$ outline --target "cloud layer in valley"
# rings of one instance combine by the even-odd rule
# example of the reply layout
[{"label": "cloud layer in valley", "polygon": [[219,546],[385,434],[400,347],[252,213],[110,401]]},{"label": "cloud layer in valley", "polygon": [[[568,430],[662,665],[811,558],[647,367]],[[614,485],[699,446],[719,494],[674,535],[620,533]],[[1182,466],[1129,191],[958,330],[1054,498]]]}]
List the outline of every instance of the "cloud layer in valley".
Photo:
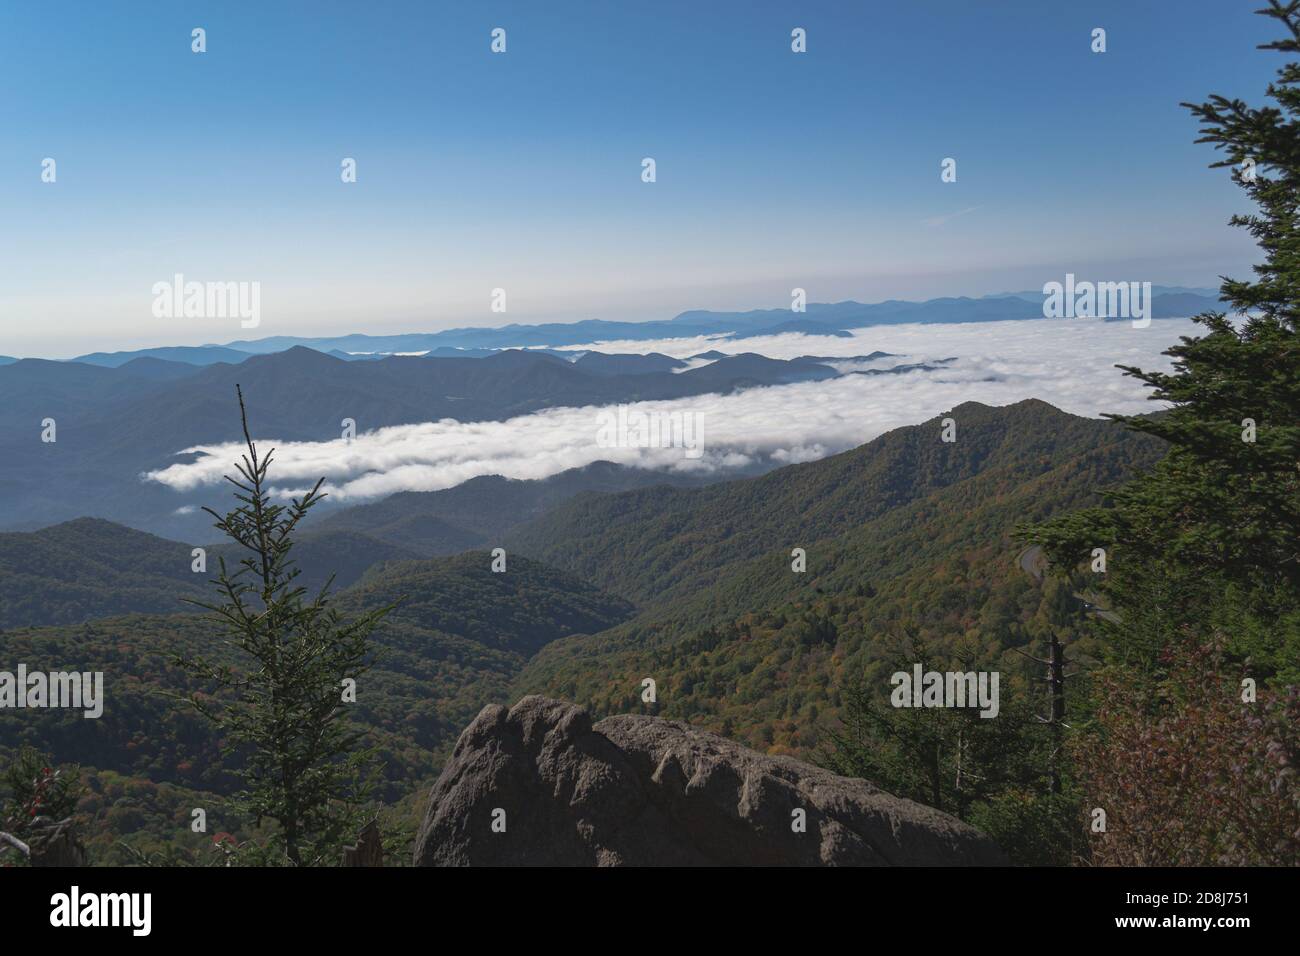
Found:
[{"label": "cloud layer in valley", "polygon": [[[702,455],[688,458],[681,448],[610,447],[600,441],[601,407],[550,409],[502,422],[460,423],[452,420],[396,426],[358,435],[351,441],[275,443],[277,491],[299,493],[323,475],[334,500],[361,500],[398,492],[440,490],[484,474],[536,479],[601,460],[650,469],[710,473],[811,460],[854,447],[896,427],[921,422],[969,400],[999,406],[1034,397],[1078,415],[1097,416],[1104,412],[1134,413],[1155,410],[1140,382],[1122,375],[1115,364],[1167,369],[1163,350],[1200,328],[1187,320],[1162,320],[1137,330],[1129,323],[1074,319],[940,325],[896,325],[857,330],[850,339],[785,335],[730,342],[701,338],[640,342],[605,342],[586,346],[606,352],[658,352],[683,358],[712,349],[757,352],[777,359],[808,355],[849,357],[883,350],[897,357],[860,366],[874,368],[955,358],[936,370],[874,375],[852,374],[836,379],[628,406],[634,411],[695,416],[701,431]],[[235,444],[189,448],[195,459],[144,476],[183,493],[220,482],[241,450]],[[835,362],[843,372],[856,366]]]}]

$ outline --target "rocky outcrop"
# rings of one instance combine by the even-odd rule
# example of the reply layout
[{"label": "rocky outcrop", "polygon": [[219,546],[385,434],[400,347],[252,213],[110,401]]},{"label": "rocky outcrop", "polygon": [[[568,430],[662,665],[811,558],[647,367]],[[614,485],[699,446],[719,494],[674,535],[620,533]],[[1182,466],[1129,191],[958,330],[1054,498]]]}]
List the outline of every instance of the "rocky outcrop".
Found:
[{"label": "rocky outcrop", "polygon": [[791,758],[766,756],[678,721],[631,715],[610,717],[593,726],[588,712],[575,705],[531,695],[511,708],[487,706],[463,733],[432,791],[415,847],[415,865],[773,865],[784,866],[855,865],[1005,865],[1005,856],[988,837],[949,815],[887,793],[862,780],[845,778]]}]

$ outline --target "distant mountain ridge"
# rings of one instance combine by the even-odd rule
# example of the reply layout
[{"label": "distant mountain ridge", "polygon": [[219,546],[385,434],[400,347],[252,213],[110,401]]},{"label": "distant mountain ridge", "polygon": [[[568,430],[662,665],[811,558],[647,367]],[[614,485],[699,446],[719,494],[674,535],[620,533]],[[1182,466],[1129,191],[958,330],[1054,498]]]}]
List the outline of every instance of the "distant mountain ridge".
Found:
[{"label": "distant mountain ridge", "polygon": [[[957,323],[1041,319],[1042,292],[1027,291],[972,297],[943,297],[923,301],[889,300],[869,304],[853,301],[808,304],[804,313],[794,313],[788,308],[727,312],[696,310],[683,312],[671,319],[634,322],[593,319],[564,323],[454,328],[436,332],[375,335],[355,333],[337,336],[276,336],[200,346],[177,346],[81,355],[70,361],[115,368],[141,356],[203,366],[219,362],[238,363],[250,355],[284,351],[300,345],[342,358],[361,359],[400,353],[427,353],[437,357],[481,357],[493,351],[514,348],[568,347],[617,340],[634,341],[701,336],[725,336],[733,340],[792,333],[844,338],[850,329],[880,325],[914,323]],[[1153,285],[1153,318],[1184,318],[1208,310],[1225,308],[1213,289]]]},{"label": "distant mountain ridge", "polygon": [[[588,353],[575,362],[536,351],[506,350],[481,358],[384,357],[369,361],[346,361],[299,345],[280,353],[250,356],[237,366],[222,362],[199,367],[147,356],[112,367],[29,359],[0,367],[0,436],[0,528],[28,530],[83,516],[92,500],[96,515],[176,539],[202,541],[209,524],[195,506],[217,503],[224,490],[206,486],[185,494],[139,476],[175,463],[186,448],[241,440],[235,385],[243,387],[250,419],[259,437],[281,441],[336,441],[344,418],[354,419],[360,431],[449,419],[462,422],[501,421],[551,408],[581,408],[729,393],[749,388],[833,379],[841,373],[812,359],[779,360],[752,353],[730,354],[704,366],[685,368],[665,356],[618,356]],[[58,442],[42,443],[38,425],[47,417],[57,420]]]},{"label": "distant mountain ridge", "polygon": [[107,367],[119,367],[135,359],[150,358],[192,365],[208,365],[222,362],[237,364],[247,358],[252,353],[219,346],[205,345],[149,348],[131,351],[99,352],[78,356],[70,361]]},{"label": "distant mountain ridge", "polygon": [[[271,338],[213,346],[146,349],[138,352],[94,353],[81,363],[22,358],[0,368],[0,529],[29,530],[84,516],[90,499],[101,517],[175,539],[198,541],[207,528],[196,507],[209,503],[210,485],[185,493],[139,477],[185,460],[185,449],[239,440],[233,395],[236,382],[244,387],[258,435],[282,441],[335,441],[343,419],[353,419],[360,431],[437,421],[498,422],[555,408],[580,408],[729,394],[745,389],[829,380],[841,375],[884,375],[933,371],[946,363],[939,359],[890,367],[860,364],[873,356],[825,356],[840,330],[874,324],[1032,320],[1039,312],[1022,292],[1005,296],[812,305],[798,316],[783,308],[739,313],[686,312],[662,323],[580,323],[459,330],[412,336],[348,336],[332,339]],[[703,348],[687,361],[652,351],[639,355],[574,347],[567,353],[544,347],[567,340],[580,347],[605,338],[708,335],[724,348]],[[826,334],[808,340],[807,354],[787,361],[742,349],[753,336],[822,329]],[[1156,316],[1170,307],[1179,316],[1218,305],[1195,289],[1156,289]],[[58,443],[42,441],[38,426],[48,418],[58,422]],[[457,536],[453,523],[440,529],[444,538],[466,547],[479,538]],[[528,350],[497,346],[528,339]],[[385,350],[422,353],[408,356],[384,355]]]},{"label": "distant mountain ridge", "polygon": [[[950,297],[914,302],[895,299],[869,305],[853,301],[808,304],[804,313],[794,313],[788,308],[736,312],[686,311],[667,321],[628,322],[589,320],[567,323],[460,328],[436,332],[376,336],[355,334],[337,337],[304,338],[287,336],[230,342],[224,347],[253,352],[279,351],[297,345],[348,352],[417,352],[448,346],[464,348],[499,348],[562,347],[620,340],[634,341],[705,336],[752,337],[794,331],[834,336],[852,328],[911,323],[958,323],[1042,319],[1041,293],[1031,301],[1018,294],[986,298]],[[1165,287],[1153,287],[1153,318],[1181,318],[1221,307],[1217,297],[1182,291],[1164,291]]]}]

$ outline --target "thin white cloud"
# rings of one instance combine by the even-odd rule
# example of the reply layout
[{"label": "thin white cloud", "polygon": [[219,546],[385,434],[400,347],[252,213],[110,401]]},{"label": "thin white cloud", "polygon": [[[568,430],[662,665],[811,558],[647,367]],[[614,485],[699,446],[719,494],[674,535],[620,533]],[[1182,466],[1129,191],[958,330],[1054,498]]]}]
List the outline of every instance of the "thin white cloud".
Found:
[{"label": "thin white cloud", "polygon": [[952,220],[969,214],[979,210],[981,206],[972,206],[949,213],[927,218],[922,220],[923,224],[929,227],[935,227],[943,225]]},{"label": "thin white cloud", "polygon": [[[745,341],[745,348],[780,359],[807,354],[847,357],[885,350],[900,357],[867,365],[877,367],[956,358],[935,370],[902,374],[848,375],[837,379],[629,406],[636,411],[694,414],[702,425],[703,455],[697,459],[686,458],[681,448],[609,448],[599,444],[598,407],[550,409],[502,422],[463,423],[452,420],[390,427],[358,435],[352,442],[258,442],[277,446],[274,474],[282,492],[299,493],[322,475],[336,500],[363,500],[405,490],[426,491],[451,487],[478,475],[499,474],[514,478],[541,478],[601,459],[656,470],[724,472],[762,461],[782,464],[812,460],[859,445],[891,429],[924,421],[967,400],[999,406],[1034,397],[1081,416],[1152,411],[1145,387],[1113,368],[1117,364],[1167,369],[1169,362],[1159,353],[1198,327],[1186,320],[1163,320],[1137,330],[1128,323],[1086,320],[1039,320],[1018,322],[885,326],[859,330],[849,339],[785,335]],[[231,444],[186,448],[198,458],[144,476],[183,492],[221,482],[241,449]],[[657,351],[683,358],[715,346],[714,341],[687,340],[599,343],[601,352]]]}]

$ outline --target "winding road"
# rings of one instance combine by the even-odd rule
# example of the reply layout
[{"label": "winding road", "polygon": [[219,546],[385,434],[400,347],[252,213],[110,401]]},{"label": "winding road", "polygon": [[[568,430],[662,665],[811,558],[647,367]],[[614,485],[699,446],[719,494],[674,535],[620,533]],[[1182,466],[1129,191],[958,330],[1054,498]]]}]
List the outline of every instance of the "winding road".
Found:
[{"label": "winding road", "polygon": [[[1021,552],[1017,560],[1021,569],[1032,577],[1041,585],[1047,565],[1047,560],[1040,546],[1034,545]],[[1112,623],[1120,623],[1120,618],[1115,612],[1098,606],[1096,596],[1090,593],[1072,592],[1072,595],[1084,605],[1085,612]]]}]

